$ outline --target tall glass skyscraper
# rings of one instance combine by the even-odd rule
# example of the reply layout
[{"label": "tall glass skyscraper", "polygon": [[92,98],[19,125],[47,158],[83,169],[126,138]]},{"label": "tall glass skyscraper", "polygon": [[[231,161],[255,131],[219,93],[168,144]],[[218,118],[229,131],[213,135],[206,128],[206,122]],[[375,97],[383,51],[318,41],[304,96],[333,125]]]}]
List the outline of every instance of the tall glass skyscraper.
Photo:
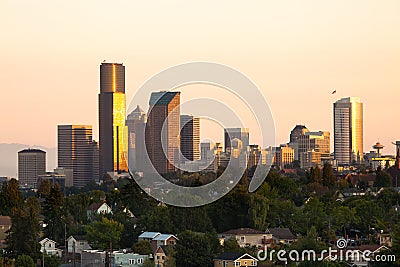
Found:
[{"label": "tall glass skyscraper", "polygon": [[78,187],[85,187],[90,181],[98,179],[98,162],[97,143],[92,140],[92,126],[88,125],[58,125],[58,145],[57,149],[58,153],[58,167],[73,170],[73,186]]},{"label": "tall glass skyscraper", "polygon": [[334,148],[335,158],[338,164],[343,165],[350,164],[354,162],[360,162],[363,157],[363,103],[361,102],[359,97],[350,97],[346,98],[343,98],[335,102],[333,107],[334,119]]},{"label": "tall glass skyscraper", "polygon": [[100,176],[104,175],[106,172],[127,171],[128,169],[128,139],[127,141],[128,131],[125,124],[126,116],[125,80],[125,66],[120,63],[102,63],[100,66],[100,83],[99,106],[99,138],[100,160]]},{"label": "tall glass skyscraper", "polygon": [[[170,92],[163,91],[152,93],[150,99],[148,117],[146,126],[145,141],[147,151],[150,160],[158,173],[164,174],[170,172],[175,171],[175,166],[179,164],[180,138],[180,92]],[[165,147],[166,153],[163,151],[163,143]],[[164,123],[165,127],[163,132]]]}]

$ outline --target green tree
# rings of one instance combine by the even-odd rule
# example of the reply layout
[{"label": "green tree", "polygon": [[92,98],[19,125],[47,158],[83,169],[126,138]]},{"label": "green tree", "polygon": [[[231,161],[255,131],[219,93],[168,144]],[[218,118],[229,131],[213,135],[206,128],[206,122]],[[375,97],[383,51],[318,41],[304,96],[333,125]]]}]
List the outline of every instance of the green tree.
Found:
[{"label": "green tree", "polygon": [[22,254],[23,255],[19,255],[15,261],[15,266],[22,267],[35,267],[35,264],[33,259],[28,255]]},{"label": "green tree", "polygon": [[173,246],[169,245],[168,245],[165,250],[166,255],[167,257],[165,263],[164,261],[164,266],[167,267],[176,267],[176,252]]},{"label": "green tree", "polygon": [[224,252],[240,252],[241,250],[241,249],[237,241],[234,237],[232,237],[224,241],[224,243],[223,248]]},{"label": "green tree", "polygon": [[44,179],[46,180],[41,181],[39,188],[37,192],[38,196],[42,198],[47,198],[45,197],[49,196],[51,189],[51,183],[49,179]]},{"label": "green tree", "polygon": [[390,174],[385,171],[381,170],[381,169],[379,166],[376,173],[376,179],[374,185],[374,187],[392,187],[392,181],[393,179]]},{"label": "green tree", "polygon": [[45,201],[43,205],[43,214],[45,217],[44,221],[46,224],[45,233],[47,237],[56,241],[57,242],[61,242],[64,237],[64,223],[62,219],[63,217],[63,210],[62,210],[64,198],[63,199],[63,194],[60,189],[60,187],[57,182],[50,190],[49,195],[45,197]]},{"label": "green tree", "polygon": [[142,255],[147,255],[152,254],[152,250],[151,246],[149,242],[144,240],[142,240],[133,244],[132,248],[133,252]]},{"label": "green tree", "polygon": [[108,218],[103,217],[101,221],[97,221],[90,224],[85,227],[87,234],[87,239],[95,248],[100,249],[104,249],[109,248],[111,242],[113,247],[117,247],[119,243],[121,235],[123,231],[123,225],[111,219],[106,219]]},{"label": "green tree", "polygon": [[310,172],[309,183],[322,183],[322,176],[320,168],[317,166],[310,168]]},{"label": "green tree", "polygon": [[329,162],[326,162],[323,167],[322,175],[322,179],[323,185],[328,187],[330,188],[334,187],[336,181],[336,177],[334,174],[332,166]]},{"label": "green tree", "polygon": [[251,227],[252,227],[259,230],[265,231],[268,225],[267,220],[267,215],[269,207],[267,198],[259,194],[252,194],[250,197],[249,209],[248,213]]},{"label": "green tree", "polygon": [[15,179],[11,179],[8,184],[7,181],[4,182],[2,188],[0,195],[0,212],[4,215],[9,216],[12,214],[12,210],[15,208],[21,208],[23,204],[23,196],[19,189],[18,181]]},{"label": "green tree", "polygon": [[45,255],[44,257],[45,267],[59,267],[61,263],[61,259],[57,256],[53,255]]},{"label": "green tree", "polygon": [[39,224],[40,204],[36,197],[29,197],[22,208],[14,208],[13,213],[11,217],[12,223],[9,233],[6,239],[7,243],[7,252],[11,257],[15,257],[23,254],[27,255],[35,259],[38,255],[40,249],[40,245],[37,241],[39,234],[40,228]]},{"label": "green tree", "polygon": [[195,233],[191,231],[185,231],[178,235],[179,239],[176,246],[176,266],[181,267],[185,267],[212,266],[213,262],[213,259],[220,251],[217,250],[216,243],[219,246],[217,238],[206,234]]},{"label": "green tree", "polygon": [[152,208],[151,208],[140,217],[138,224],[139,224],[139,228],[143,231],[151,231],[158,232],[169,233],[173,232],[174,225],[173,225],[168,207],[157,206]]},{"label": "green tree", "polygon": [[154,261],[148,258],[147,257],[142,265],[142,267],[154,267],[155,265],[154,266]]}]

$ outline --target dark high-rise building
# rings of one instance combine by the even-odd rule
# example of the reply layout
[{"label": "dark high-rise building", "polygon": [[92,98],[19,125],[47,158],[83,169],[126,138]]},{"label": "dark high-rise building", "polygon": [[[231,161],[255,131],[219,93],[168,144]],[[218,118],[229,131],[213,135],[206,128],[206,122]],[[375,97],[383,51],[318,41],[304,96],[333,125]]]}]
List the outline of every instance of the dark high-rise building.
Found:
[{"label": "dark high-rise building", "polygon": [[187,115],[181,115],[180,118],[181,131],[180,136],[180,144],[181,152],[185,159],[182,159],[182,162],[189,160],[190,161],[200,160],[200,118],[195,116]]},{"label": "dark high-rise building", "polygon": [[309,132],[309,131],[306,126],[302,125],[296,125],[294,129],[291,131],[290,136],[290,141],[291,143],[296,142],[298,142],[299,139],[304,133]]},{"label": "dark high-rise building", "polygon": [[18,178],[20,186],[24,186],[32,188],[36,188],[38,176],[46,174],[46,152],[42,150],[38,149],[25,149],[18,152]]},{"label": "dark high-rise building", "polygon": [[100,176],[107,172],[122,171],[128,171],[127,160],[128,152],[128,138],[127,127],[125,126],[126,114],[125,83],[125,67],[123,64],[115,63],[102,63],[100,66],[100,83],[99,106],[99,143],[100,165]]},{"label": "dark high-rise building", "polygon": [[68,169],[72,169],[73,173],[73,186],[80,187],[84,187],[89,182],[95,179],[98,179],[98,152],[97,143],[92,140],[92,126],[82,125],[58,125],[58,167]]},{"label": "dark high-rise building", "polygon": [[[168,172],[175,171],[175,165],[179,164],[180,136],[180,92],[172,92],[163,91],[152,93],[149,102],[149,109],[145,137],[146,148],[151,162],[157,171],[158,172],[163,174]],[[166,155],[164,152],[162,143],[165,145]],[[163,133],[162,129],[165,122],[164,131]]]},{"label": "dark high-rise building", "polygon": [[129,169],[142,172],[144,171],[144,165],[146,152],[145,143],[145,129],[147,118],[146,114],[138,105],[135,110],[132,111],[128,116],[126,122],[128,129],[128,155]]},{"label": "dark high-rise building", "polygon": [[224,139],[225,151],[226,151],[230,150],[231,146],[231,140],[235,139],[235,138],[239,139],[242,143],[242,149],[246,151],[249,145],[249,132],[248,128],[227,128],[225,129],[224,130]]},{"label": "dark high-rise building", "polygon": [[333,110],[334,116],[334,148],[335,158],[338,164],[350,164],[354,161],[359,163],[363,157],[363,104],[358,97],[349,97],[347,98],[343,98],[335,102]]}]

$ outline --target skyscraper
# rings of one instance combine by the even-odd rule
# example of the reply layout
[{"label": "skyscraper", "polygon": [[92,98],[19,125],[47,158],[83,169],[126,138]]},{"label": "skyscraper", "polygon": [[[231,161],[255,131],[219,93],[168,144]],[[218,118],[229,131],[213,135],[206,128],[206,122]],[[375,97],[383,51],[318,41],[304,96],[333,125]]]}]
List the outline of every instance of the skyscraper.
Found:
[{"label": "skyscraper", "polygon": [[330,160],[330,132],[319,131],[317,132],[311,132],[307,131],[302,134],[298,139],[298,157],[300,161],[301,168],[306,168],[311,167],[315,165],[323,165],[325,162]]},{"label": "skyscraper", "polygon": [[101,175],[107,172],[120,171],[127,171],[128,139],[127,127],[125,126],[126,114],[125,83],[125,65],[118,63],[102,63],[100,66],[100,83],[99,106],[99,132],[100,174]]},{"label": "skyscraper", "polygon": [[363,159],[363,104],[358,97],[350,97],[346,98],[343,98],[335,102],[333,107],[334,119],[334,148],[335,158],[338,164],[350,164],[354,161],[359,162]]},{"label": "skyscraper", "polygon": [[86,184],[94,179],[98,179],[98,152],[97,143],[92,140],[92,126],[82,125],[58,125],[58,167],[73,170],[73,186],[80,187],[84,187]]},{"label": "skyscraper", "polygon": [[144,172],[144,165],[146,152],[144,143],[145,141],[145,129],[147,118],[146,114],[138,105],[135,110],[134,110],[127,116],[126,124],[128,128],[128,156],[129,168],[136,171]]},{"label": "skyscraper", "polygon": [[[151,162],[157,171],[158,172],[163,174],[168,172],[175,171],[174,165],[179,164],[180,137],[180,92],[172,92],[163,91],[151,93],[149,104],[148,121],[147,119],[145,138],[146,148]],[[166,155],[164,152],[162,143],[165,145]],[[163,133],[162,129],[165,122],[164,131]]]},{"label": "skyscraper", "polygon": [[[193,161],[200,159],[200,118],[195,116],[187,115],[181,115],[180,118],[181,131],[180,136],[180,146],[182,155],[188,160]],[[183,161],[187,160],[182,159]]]},{"label": "skyscraper", "polygon": [[235,138],[239,139],[242,143],[242,149],[246,151],[249,145],[249,132],[248,128],[227,128],[225,129],[224,130],[224,139],[225,151],[226,151],[230,150],[231,146],[231,140],[235,139]]},{"label": "skyscraper", "polygon": [[18,178],[20,186],[26,186],[31,188],[35,188],[37,183],[38,176],[46,174],[46,152],[42,150],[38,149],[25,149],[18,152]]}]

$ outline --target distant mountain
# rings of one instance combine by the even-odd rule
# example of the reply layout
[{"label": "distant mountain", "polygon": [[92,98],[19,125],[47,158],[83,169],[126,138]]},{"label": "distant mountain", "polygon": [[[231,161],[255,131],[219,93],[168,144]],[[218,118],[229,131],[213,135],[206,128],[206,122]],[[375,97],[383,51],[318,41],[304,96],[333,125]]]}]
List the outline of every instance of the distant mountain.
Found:
[{"label": "distant mountain", "polygon": [[16,143],[10,144],[0,143],[0,176],[8,176],[16,178],[18,170],[18,151],[28,148],[37,148],[46,151],[46,161],[47,159],[46,167],[48,171],[50,171],[57,167],[57,163],[56,159],[57,149],[55,148],[49,148],[41,146],[35,146],[37,145],[32,146],[24,144],[14,144]]}]

